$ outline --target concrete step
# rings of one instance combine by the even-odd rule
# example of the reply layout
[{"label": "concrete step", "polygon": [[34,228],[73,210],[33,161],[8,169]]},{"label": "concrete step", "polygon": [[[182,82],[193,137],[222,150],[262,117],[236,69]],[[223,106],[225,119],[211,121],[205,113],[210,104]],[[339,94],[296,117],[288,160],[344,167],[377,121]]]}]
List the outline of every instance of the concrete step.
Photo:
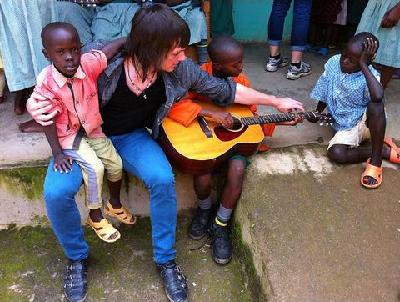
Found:
[{"label": "concrete step", "polygon": [[[122,238],[114,244],[108,244],[100,240],[92,230],[86,229],[86,237],[90,246],[89,287],[88,302],[109,301],[141,301],[145,302],[154,301],[167,301],[162,285],[152,260],[151,239],[151,231],[149,219],[140,219],[137,225],[130,228],[126,227],[120,228]],[[42,302],[65,301],[62,289],[65,258],[50,228],[46,227],[26,227],[21,229],[0,230],[0,301],[9,302],[38,301]],[[177,239],[178,262],[182,267],[188,279],[190,301],[208,302],[213,301],[244,302],[253,300],[247,287],[248,282],[236,255],[231,263],[223,267],[215,264],[211,258],[211,249],[206,246],[199,248],[204,242],[196,242],[189,239],[186,232],[189,221],[188,215],[182,215],[179,220]]]},{"label": "concrete step", "polygon": [[269,301],[289,302],[352,301],[374,302],[379,301],[398,301],[400,273],[400,225],[399,221],[400,207],[400,166],[384,163],[383,185],[375,190],[364,189],[360,184],[360,177],[364,167],[360,165],[335,166],[326,159],[324,147],[313,145],[303,147],[279,149],[252,158],[252,163],[247,173],[243,192],[236,214],[236,219],[240,227],[243,241],[249,248],[261,286]]}]

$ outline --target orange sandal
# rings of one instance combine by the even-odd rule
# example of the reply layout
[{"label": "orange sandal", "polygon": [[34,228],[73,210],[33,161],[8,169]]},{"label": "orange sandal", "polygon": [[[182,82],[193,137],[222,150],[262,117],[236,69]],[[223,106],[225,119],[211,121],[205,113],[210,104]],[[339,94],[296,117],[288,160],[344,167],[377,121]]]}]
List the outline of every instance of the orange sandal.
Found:
[{"label": "orange sandal", "polygon": [[[366,164],[366,168],[364,172],[362,173],[361,178],[361,184],[365,187],[369,189],[373,189],[377,188],[381,185],[383,178],[382,174],[383,170],[383,168],[381,167],[377,167],[373,165],[370,163],[371,159],[368,159]],[[364,177],[365,177],[368,176],[374,178],[377,182],[376,184],[370,185],[363,182]]]},{"label": "orange sandal", "polygon": [[121,208],[116,208],[118,209],[113,208],[110,202],[108,200],[105,208],[103,212],[107,215],[115,218],[121,222],[125,224],[132,225],[136,223],[137,217],[131,214],[127,209],[122,206]]},{"label": "orange sandal", "polygon": [[391,163],[400,164],[400,149],[395,143],[392,138],[385,137],[384,142],[390,149],[390,153],[389,160]]},{"label": "orange sandal", "polygon": [[93,222],[89,216],[87,220],[87,224],[93,229],[99,238],[108,243],[112,243],[120,239],[121,235],[118,230],[113,227],[111,223],[109,223],[106,219],[102,218],[100,222]]}]

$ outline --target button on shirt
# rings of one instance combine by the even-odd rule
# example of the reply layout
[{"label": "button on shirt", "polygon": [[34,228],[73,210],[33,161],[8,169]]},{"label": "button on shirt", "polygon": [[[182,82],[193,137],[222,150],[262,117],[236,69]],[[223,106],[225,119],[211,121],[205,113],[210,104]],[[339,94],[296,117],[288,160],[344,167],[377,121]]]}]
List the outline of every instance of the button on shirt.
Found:
[{"label": "button on shirt", "polygon": [[37,84],[31,97],[37,101],[46,100],[50,100],[53,104],[53,109],[59,111],[55,118],[55,122],[57,130],[57,134],[60,144],[63,149],[77,149],[83,134],[90,138],[106,137],[101,129],[102,119],[99,110],[99,104],[97,92],[97,80],[100,74],[107,66],[107,59],[104,53],[93,49],[90,53],[83,54],[81,58],[81,64],[73,78],[66,78],[52,65],[45,68],[39,75],[37,80]]},{"label": "button on shirt", "polygon": [[[310,96],[314,99],[321,101],[327,104],[327,109],[332,115],[335,120],[333,127],[336,131],[350,129],[356,126],[361,119],[371,99],[368,88],[367,83],[362,71],[355,73],[342,73],[340,66],[340,59],[341,55],[335,55],[326,62],[324,72],[319,79]],[[369,68],[375,77],[380,80],[379,73],[371,65]]]}]

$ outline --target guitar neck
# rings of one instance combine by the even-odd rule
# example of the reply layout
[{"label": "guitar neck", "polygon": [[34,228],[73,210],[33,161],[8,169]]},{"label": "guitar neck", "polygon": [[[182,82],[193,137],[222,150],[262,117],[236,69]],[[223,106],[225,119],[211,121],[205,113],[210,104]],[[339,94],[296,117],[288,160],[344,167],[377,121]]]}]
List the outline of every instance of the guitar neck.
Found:
[{"label": "guitar neck", "polygon": [[274,123],[286,122],[294,120],[297,115],[303,116],[305,119],[314,118],[315,114],[312,112],[300,112],[298,113],[284,113],[270,114],[259,116],[258,116],[239,118],[243,125],[265,124]]}]

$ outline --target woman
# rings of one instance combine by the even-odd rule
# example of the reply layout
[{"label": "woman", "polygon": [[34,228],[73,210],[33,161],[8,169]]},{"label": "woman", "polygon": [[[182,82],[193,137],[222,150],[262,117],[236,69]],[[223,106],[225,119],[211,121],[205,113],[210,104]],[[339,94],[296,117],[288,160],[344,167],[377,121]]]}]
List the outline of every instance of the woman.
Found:
[{"label": "woman", "polygon": [[[117,55],[107,68],[99,80],[99,95],[102,102],[103,131],[109,136],[123,161],[124,169],[144,182],[150,193],[150,210],[154,259],[161,276],[168,298],[172,301],[187,301],[187,289],[186,280],[179,267],[175,262],[176,252],[174,248],[175,242],[177,207],[173,173],[165,154],[154,139],[158,136],[159,126],[173,103],[183,97],[189,89],[205,94],[220,105],[227,105],[234,102],[246,104],[250,102],[271,105],[284,112],[293,109],[302,109],[302,104],[292,99],[276,98],[236,84],[231,80],[216,79],[209,76],[190,60],[186,58],[184,52],[189,40],[189,30],[184,20],[170,8],[163,4],[154,4],[140,8],[132,21],[132,28],[128,38],[125,56]],[[54,230],[67,256],[71,260],[69,266],[76,269],[67,270],[66,280],[79,279],[73,285],[74,292],[86,294],[86,288],[81,284],[86,283],[86,259],[88,255],[88,247],[84,239],[79,216],[74,197],[81,184],[82,175],[75,163],[70,174],[54,173],[50,162],[44,186],[44,194],[48,215]],[[47,102],[36,103],[28,101],[28,110],[36,121],[43,125],[48,125],[50,120],[55,114]],[[145,127],[152,129],[151,136]]]}]

